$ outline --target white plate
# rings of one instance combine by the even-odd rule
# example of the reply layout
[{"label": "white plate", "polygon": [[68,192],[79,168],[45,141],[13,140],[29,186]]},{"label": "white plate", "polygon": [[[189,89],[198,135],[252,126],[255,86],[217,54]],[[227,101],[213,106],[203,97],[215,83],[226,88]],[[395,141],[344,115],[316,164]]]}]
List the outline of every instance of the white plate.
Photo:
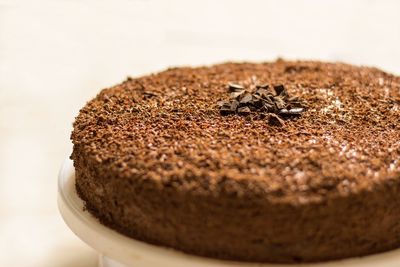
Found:
[{"label": "white plate", "polygon": [[363,257],[323,263],[282,265],[283,264],[263,264],[236,262],[219,260],[190,255],[174,250],[158,246],[152,245],[124,236],[109,228],[99,223],[97,219],[88,212],[83,210],[83,202],[78,196],[75,190],[75,177],[72,161],[68,159],[63,165],[59,174],[59,186],[58,203],[60,212],[66,223],[76,235],[94,249],[99,252],[101,261],[101,266],[108,267],[122,267],[126,266],[145,267],[239,267],[291,267],[295,266],[326,267],[332,267],[336,266],[347,267],[400,267],[400,249],[389,252]]}]

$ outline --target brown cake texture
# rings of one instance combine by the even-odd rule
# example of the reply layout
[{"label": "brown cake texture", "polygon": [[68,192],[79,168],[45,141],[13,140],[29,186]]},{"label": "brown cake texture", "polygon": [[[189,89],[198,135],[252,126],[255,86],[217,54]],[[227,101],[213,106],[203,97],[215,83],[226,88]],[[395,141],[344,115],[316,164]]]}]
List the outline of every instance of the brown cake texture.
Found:
[{"label": "brown cake texture", "polygon": [[[129,78],[121,84],[103,90],[82,108],[74,123],[72,157],[76,173],[76,189],[89,211],[104,224],[127,236],[153,244],[176,249],[187,253],[215,258],[241,261],[290,263],[323,261],[383,252],[400,247],[400,78],[375,68],[311,61],[287,61],[279,59],[274,62],[256,63],[230,63],[194,68],[188,67],[174,68],[139,78]],[[245,114],[221,114],[217,103],[229,99],[228,85],[232,83],[254,90],[259,85],[284,86],[290,96],[299,98],[304,104],[304,112],[297,116],[289,117],[251,110]],[[281,123],[271,123],[271,116]]]}]

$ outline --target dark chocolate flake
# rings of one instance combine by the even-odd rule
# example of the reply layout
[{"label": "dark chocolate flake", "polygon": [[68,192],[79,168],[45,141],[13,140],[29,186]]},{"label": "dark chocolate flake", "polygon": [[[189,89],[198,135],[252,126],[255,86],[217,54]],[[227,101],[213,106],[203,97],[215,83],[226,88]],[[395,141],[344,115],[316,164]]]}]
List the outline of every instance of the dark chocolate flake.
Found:
[{"label": "dark chocolate flake", "polygon": [[261,120],[265,119],[267,115],[265,114],[267,113],[258,113],[260,114],[256,114],[253,118],[255,120]]},{"label": "dark chocolate flake", "polygon": [[267,108],[268,112],[271,113],[276,113],[278,110],[274,103],[266,103],[264,107]]},{"label": "dark chocolate flake", "polygon": [[276,96],[273,98],[276,106],[278,110],[284,109],[286,106],[286,104],[284,100],[279,96]]},{"label": "dark chocolate flake", "polygon": [[256,85],[256,88],[267,89],[269,88],[269,85],[267,84],[262,84],[260,85]]},{"label": "dark chocolate flake", "polygon": [[255,93],[255,95],[259,95],[260,97],[265,98],[270,95],[271,95],[270,91],[266,90],[267,89],[259,88],[261,89],[257,89]]},{"label": "dark chocolate flake", "polygon": [[248,93],[244,95],[240,100],[240,104],[247,104],[251,102],[253,98],[251,94]]},{"label": "dark chocolate flake", "polygon": [[290,109],[281,109],[279,112],[279,114],[284,115],[299,115],[305,110],[302,108],[294,108]]},{"label": "dark chocolate flake", "polygon": [[232,92],[231,91],[230,98],[235,99],[239,99],[245,92],[245,90],[240,90],[236,91]]},{"label": "dark chocolate flake", "polygon": [[268,95],[263,98],[265,101],[265,103],[267,103],[271,105],[275,105],[274,104],[273,96],[272,95]]},{"label": "dark chocolate flake", "polygon": [[253,95],[253,105],[257,108],[262,108],[264,105],[264,101],[260,98],[254,97]]},{"label": "dark chocolate flake", "polygon": [[225,105],[221,107],[220,110],[220,114],[223,115],[228,115],[233,114],[236,112],[231,110],[231,106],[229,106]]},{"label": "dark chocolate flake", "polygon": [[283,85],[278,85],[274,86],[274,89],[276,93],[276,95],[280,95],[281,93],[285,91],[285,89]]},{"label": "dark chocolate flake", "polygon": [[217,102],[217,106],[221,107],[225,105],[229,105],[229,102],[227,101],[222,100]]},{"label": "dark chocolate flake", "polygon": [[277,115],[273,113],[271,113],[268,118],[268,121],[269,125],[280,127],[284,126],[285,124],[284,120],[282,119]]},{"label": "dark chocolate flake", "polygon": [[229,91],[232,92],[243,90],[244,90],[244,87],[240,85],[232,83],[229,83],[228,86]]},{"label": "dark chocolate flake", "polygon": [[253,105],[247,105],[247,108],[248,106],[250,110],[253,111],[258,111],[259,109]]},{"label": "dark chocolate flake", "polygon": [[286,100],[288,98],[288,94],[284,86],[282,85],[276,85],[278,86],[274,86],[274,89],[276,93],[276,95],[281,97]]},{"label": "dark chocolate flake", "polygon": [[238,114],[241,115],[247,115],[251,113],[251,111],[249,107],[246,106],[238,108]]},{"label": "dark chocolate flake", "polygon": [[231,100],[230,106],[231,104],[230,108],[231,106],[231,110],[235,112],[239,105],[239,102],[237,100],[233,100],[232,102]]}]

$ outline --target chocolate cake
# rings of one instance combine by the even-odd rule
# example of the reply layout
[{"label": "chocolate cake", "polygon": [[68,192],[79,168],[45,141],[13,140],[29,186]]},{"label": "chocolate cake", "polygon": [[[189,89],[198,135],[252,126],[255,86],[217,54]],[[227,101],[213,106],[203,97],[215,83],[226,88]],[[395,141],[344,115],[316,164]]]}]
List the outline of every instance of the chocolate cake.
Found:
[{"label": "chocolate cake", "polygon": [[257,262],[315,262],[377,253],[400,247],[400,78],[374,68],[360,67],[339,63],[326,63],[311,61],[285,61],[280,59],[269,63],[229,63],[197,68],[172,68],[162,72],[134,79],[129,78],[121,84],[103,90],[81,110],[74,124],[72,157],[76,172],[76,189],[89,211],[104,224],[132,238],[198,255],[223,259]]}]

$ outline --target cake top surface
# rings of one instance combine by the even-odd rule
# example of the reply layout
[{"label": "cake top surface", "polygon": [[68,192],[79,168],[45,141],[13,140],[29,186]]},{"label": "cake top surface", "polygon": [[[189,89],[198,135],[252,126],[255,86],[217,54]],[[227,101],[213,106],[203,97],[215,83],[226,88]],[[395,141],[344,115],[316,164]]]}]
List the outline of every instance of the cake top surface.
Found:
[{"label": "cake top surface", "polygon": [[[157,74],[127,80],[119,85],[103,90],[81,110],[74,124],[72,139],[75,147],[88,158],[88,162],[116,176],[141,182],[149,181],[161,189],[167,186],[183,193],[219,195],[226,194],[236,197],[259,197],[298,204],[320,201],[329,197],[338,197],[373,189],[376,184],[389,184],[400,179],[400,78],[374,68],[358,67],[340,63],[326,63],[311,61],[290,61],[279,60],[269,63],[226,63],[208,67],[188,68],[172,68]],[[283,84],[289,95],[300,98],[308,106],[301,115],[284,119],[283,125],[273,125],[264,117],[253,111],[245,116],[234,114],[226,116],[221,115],[217,102],[229,99],[227,86],[230,82],[250,89],[261,84],[276,85]]]}]

